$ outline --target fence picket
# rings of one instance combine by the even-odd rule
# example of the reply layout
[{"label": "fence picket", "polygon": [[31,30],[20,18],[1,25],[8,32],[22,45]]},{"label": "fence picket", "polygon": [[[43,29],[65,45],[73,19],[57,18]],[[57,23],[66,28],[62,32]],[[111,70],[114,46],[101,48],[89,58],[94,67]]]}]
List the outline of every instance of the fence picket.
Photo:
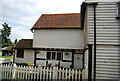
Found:
[{"label": "fence picket", "polygon": [[27,77],[29,81],[30,79],[30,66],[28,66],[28,73],[27,71],[28,75]]},{"label": "fence picket", "polygon": [[56,75],[55,73],[56,77],[55,79],[57,80],[58,78],[58,67],[56,67]]},{"label": "fence picket", "polygon": [[5,69],[6,66],[4,64],[4,71],[5,75],[4,73],[4,78],[6,78],[6,70],[5,72],[6,67]]},{"label": "fence picket", "polygon": [[69,69],[69,76],[68,81],[70,81],[71,77],[71,69]]},{"label": "fence picket", "polygon": [[83,68],[82,73],[82,79],[85,79],[85,70]]},{"label": "fence picket", "polygon": [[[6,74],[7,75],[6,70],[7,70],[6,65],[5,65],[4,70],[5,70],[5,77],[4,78],[7,78]],[[6,70],[5,69],[6,69]]]},{"label": "fence picket", "polygon": [[[23,74],[22,76],[23,72],[23,69],[21,65],[20,67],[20,71],[19,69],[20,73],[20,78],[22,81],[23,78]],[[21,71],[22,71],[22,72],[21,73]]]},{"label": "fence picket", "polygon": [[10,65],[10,79],[12,79],[12,74],[13,76],[12,72],[13,68],[12,70],[12,65]]},{"label": "fence picket", "polygon": [[24,65],[22,69],[23,71],[23,80],[25,80],[25,67]]},{"label": "fence picket", "polygon": [[75,80],[77,80],[77,68],[75,71]]},{"label": "fence picket", "polygon": [[43,72],[42,69],[42,67],[40,67],[40,81],[41,81]]},{"label": "fence picket", "polygon": [[46,80],[48,81],[49,71],[48,73],[48,68],[47,66],[46,76]]},{"label": "fence picket", "polygon": [[79,70],[78,76],[78,80],[82,79],[80,78],[81,74],[81,70]]},{"label": "fence picket", "polygon": [[49,76],[50,81],[51,81],[52,77],[51,74],[52,76],[52,68],[50,68],[50,78]]},{"label": "fence picket", "polygon": [[25,78],[27,81],[28,71],[28,67],[28,66],[24,68],[26,68],[25,72],[26,76],[25,74]]},{"label": "fence picket", "polygon": [[[3,78],[7,78],[7,72],[6,74],[7,69],[6,66],[7,68],[6,64],[4,68],[5,72],[5,77]],[[5,69],[6,69],[6,70],[5,71]]]},{"label": "fence picket", "polygon": [[61,69],[60,67],[58,73],[59,71],[59,79],[58,77],[59,81],[61,80]]},{"label": "fence picket", "polygon": [[74,69],[72,69],[72,81],[74,81]]},{"label": "fence picket", "polygon": [[34,69],[34,81],[36,80],[37,68],[36,66]]},{"label": "fence picket", "polygon": [[65,78],[67,81],[67,68],[65,71]]},{"label": "fence picket", "polygon": [[39,79],[39,71],[40,67],[39,66],[36,70],[37,74],[36,75],[36,81],[40,80]]},{"label": "fence picket", "polygon": [[45,80],[45,66],[43,69],[43,80]]},{"label": "fence picket", "polygon": [[33,80],[33,76],[34,72],[33,71],[33,67],[31,67],[31,80]]},{"label": "fence picket", "polygon": [[4,75],[3,79],[5,79],[5,73],[6,75],[5,69],[5,65],[1,65],[3,66],[3,71]]}]

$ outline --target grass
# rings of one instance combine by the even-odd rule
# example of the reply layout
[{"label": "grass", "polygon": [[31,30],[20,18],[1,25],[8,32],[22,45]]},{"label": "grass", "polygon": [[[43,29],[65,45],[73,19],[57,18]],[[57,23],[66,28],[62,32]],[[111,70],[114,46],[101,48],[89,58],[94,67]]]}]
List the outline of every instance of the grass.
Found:
[{"label": "grass", "polygon": [[8,59],[13,60],[13,56],[2,56],[2,52],[0,52],[0,58],[10,58]]}]

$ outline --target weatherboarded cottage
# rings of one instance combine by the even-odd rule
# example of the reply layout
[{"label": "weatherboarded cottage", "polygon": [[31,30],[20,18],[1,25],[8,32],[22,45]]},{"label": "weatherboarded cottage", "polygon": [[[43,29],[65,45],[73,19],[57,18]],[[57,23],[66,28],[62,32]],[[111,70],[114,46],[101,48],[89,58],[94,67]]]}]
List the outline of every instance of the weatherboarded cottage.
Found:
[{"label": "weatherboarded cottage", "polygon": [[[82,3],[81,10],[81,27],[83,27],[84,34],[85,38],[84,36],[85,43],[84,43],[86,47],[84,48],[88,48],[89,47],[91,49],[86,49],[85,52],[85,58],[88,57],[92,58],[94,59],[87,61],[90,63],[85,62],[85,65],[89,65],[85,68],[89,68],[92,70],[89,70],[88,75],[89,75],[88,79],[90,79],[92,76],[95,80],[96,77],[97,81],[99,79],[107,79],[116,81],[120,78],[119,74],[120,70],[120,49],[119,51],[120,45],[119,39],[120,27],[120,0],[84,0],[86,1]],[[92,50],[90,51],[88,53],[88,50]]]},{"label": "weatherboarded cottage", "polygon": [[80,21],[80,14],[78,13],[72,13],[70,14],[43,14],[34,25],[31,30],[34,32],[33,43],[33,48],[34,48],[38,49],[35,51],[39,51],[39,53],[35,53],[35,64],[40,64],[46,66],[44,65],[58,66],[68,68],[72,67],[75,68],[80,68],[82,69],[82,57],[84,46],[84,42],[83,31],[81,30]]},{"label": "weatherboarded cottage", "polygon": [[[78,13],[72,13],[68,14],[42,14],[41,16],[34,25],[31,30],[34,33],[33,40],[22,40],[17,44],[15,48],[17,49],[16,53],[15,54],[16,59],[14,60],[17,62],[32,62],[36,65],[47,66],[57,66],[67,68],[71,68],[82,69],[83,67],[83,57],[84,41],[84,37],[82,29],[81,31],[80,20],[80,14]],[[17,51],[22,51],[22,53],[24,49],[24,57],[19,55]],[[28,41],[29,41],[30,44],[24,43]],[[25,46],[29,45],[28,46],[28,47]],[[35,50],[32,50],[33,48]],[[31,52],[28,51],[30,51],[31,49]],[[23,47],[20,47],[21,46]],[[19,50],[20,49],[22,50]],[[30,58],[32,59],[29,59]]]}]

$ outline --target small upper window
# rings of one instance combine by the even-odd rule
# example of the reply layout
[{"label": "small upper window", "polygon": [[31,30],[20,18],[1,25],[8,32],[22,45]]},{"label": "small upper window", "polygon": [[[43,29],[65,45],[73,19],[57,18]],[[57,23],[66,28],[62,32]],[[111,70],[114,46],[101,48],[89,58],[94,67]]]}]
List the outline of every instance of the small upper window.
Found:
[{"label": "small upper window", "polygon": [[116,19],[120,19],[120,2],[118,2],[117,5],[117,15]]},{"label": "small upper window", "polygon": [[120,18],[120,1],[118,4],[118,15]]}]

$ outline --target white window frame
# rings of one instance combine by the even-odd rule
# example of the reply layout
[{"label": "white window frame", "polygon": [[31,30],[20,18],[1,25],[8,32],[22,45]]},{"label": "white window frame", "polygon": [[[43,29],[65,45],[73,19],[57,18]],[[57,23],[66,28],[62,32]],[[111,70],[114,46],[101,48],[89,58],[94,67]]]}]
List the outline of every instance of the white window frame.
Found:
[{"label": "white window frame", "polygon": [[[47,55],[47,52],[51,52],[50,56],[51,54],[50,59],[51,60],[57,60],[57,58],[58,54],[57,56],[58,52],[60,52],[61,54],[61,59],[59,60],[62,60],[62,53],[61,51],[47,51],[46,53]],[[52,52],[55,52],[55,59],[52,59]],[[46,57],[47,59],[47,56]]]}]

